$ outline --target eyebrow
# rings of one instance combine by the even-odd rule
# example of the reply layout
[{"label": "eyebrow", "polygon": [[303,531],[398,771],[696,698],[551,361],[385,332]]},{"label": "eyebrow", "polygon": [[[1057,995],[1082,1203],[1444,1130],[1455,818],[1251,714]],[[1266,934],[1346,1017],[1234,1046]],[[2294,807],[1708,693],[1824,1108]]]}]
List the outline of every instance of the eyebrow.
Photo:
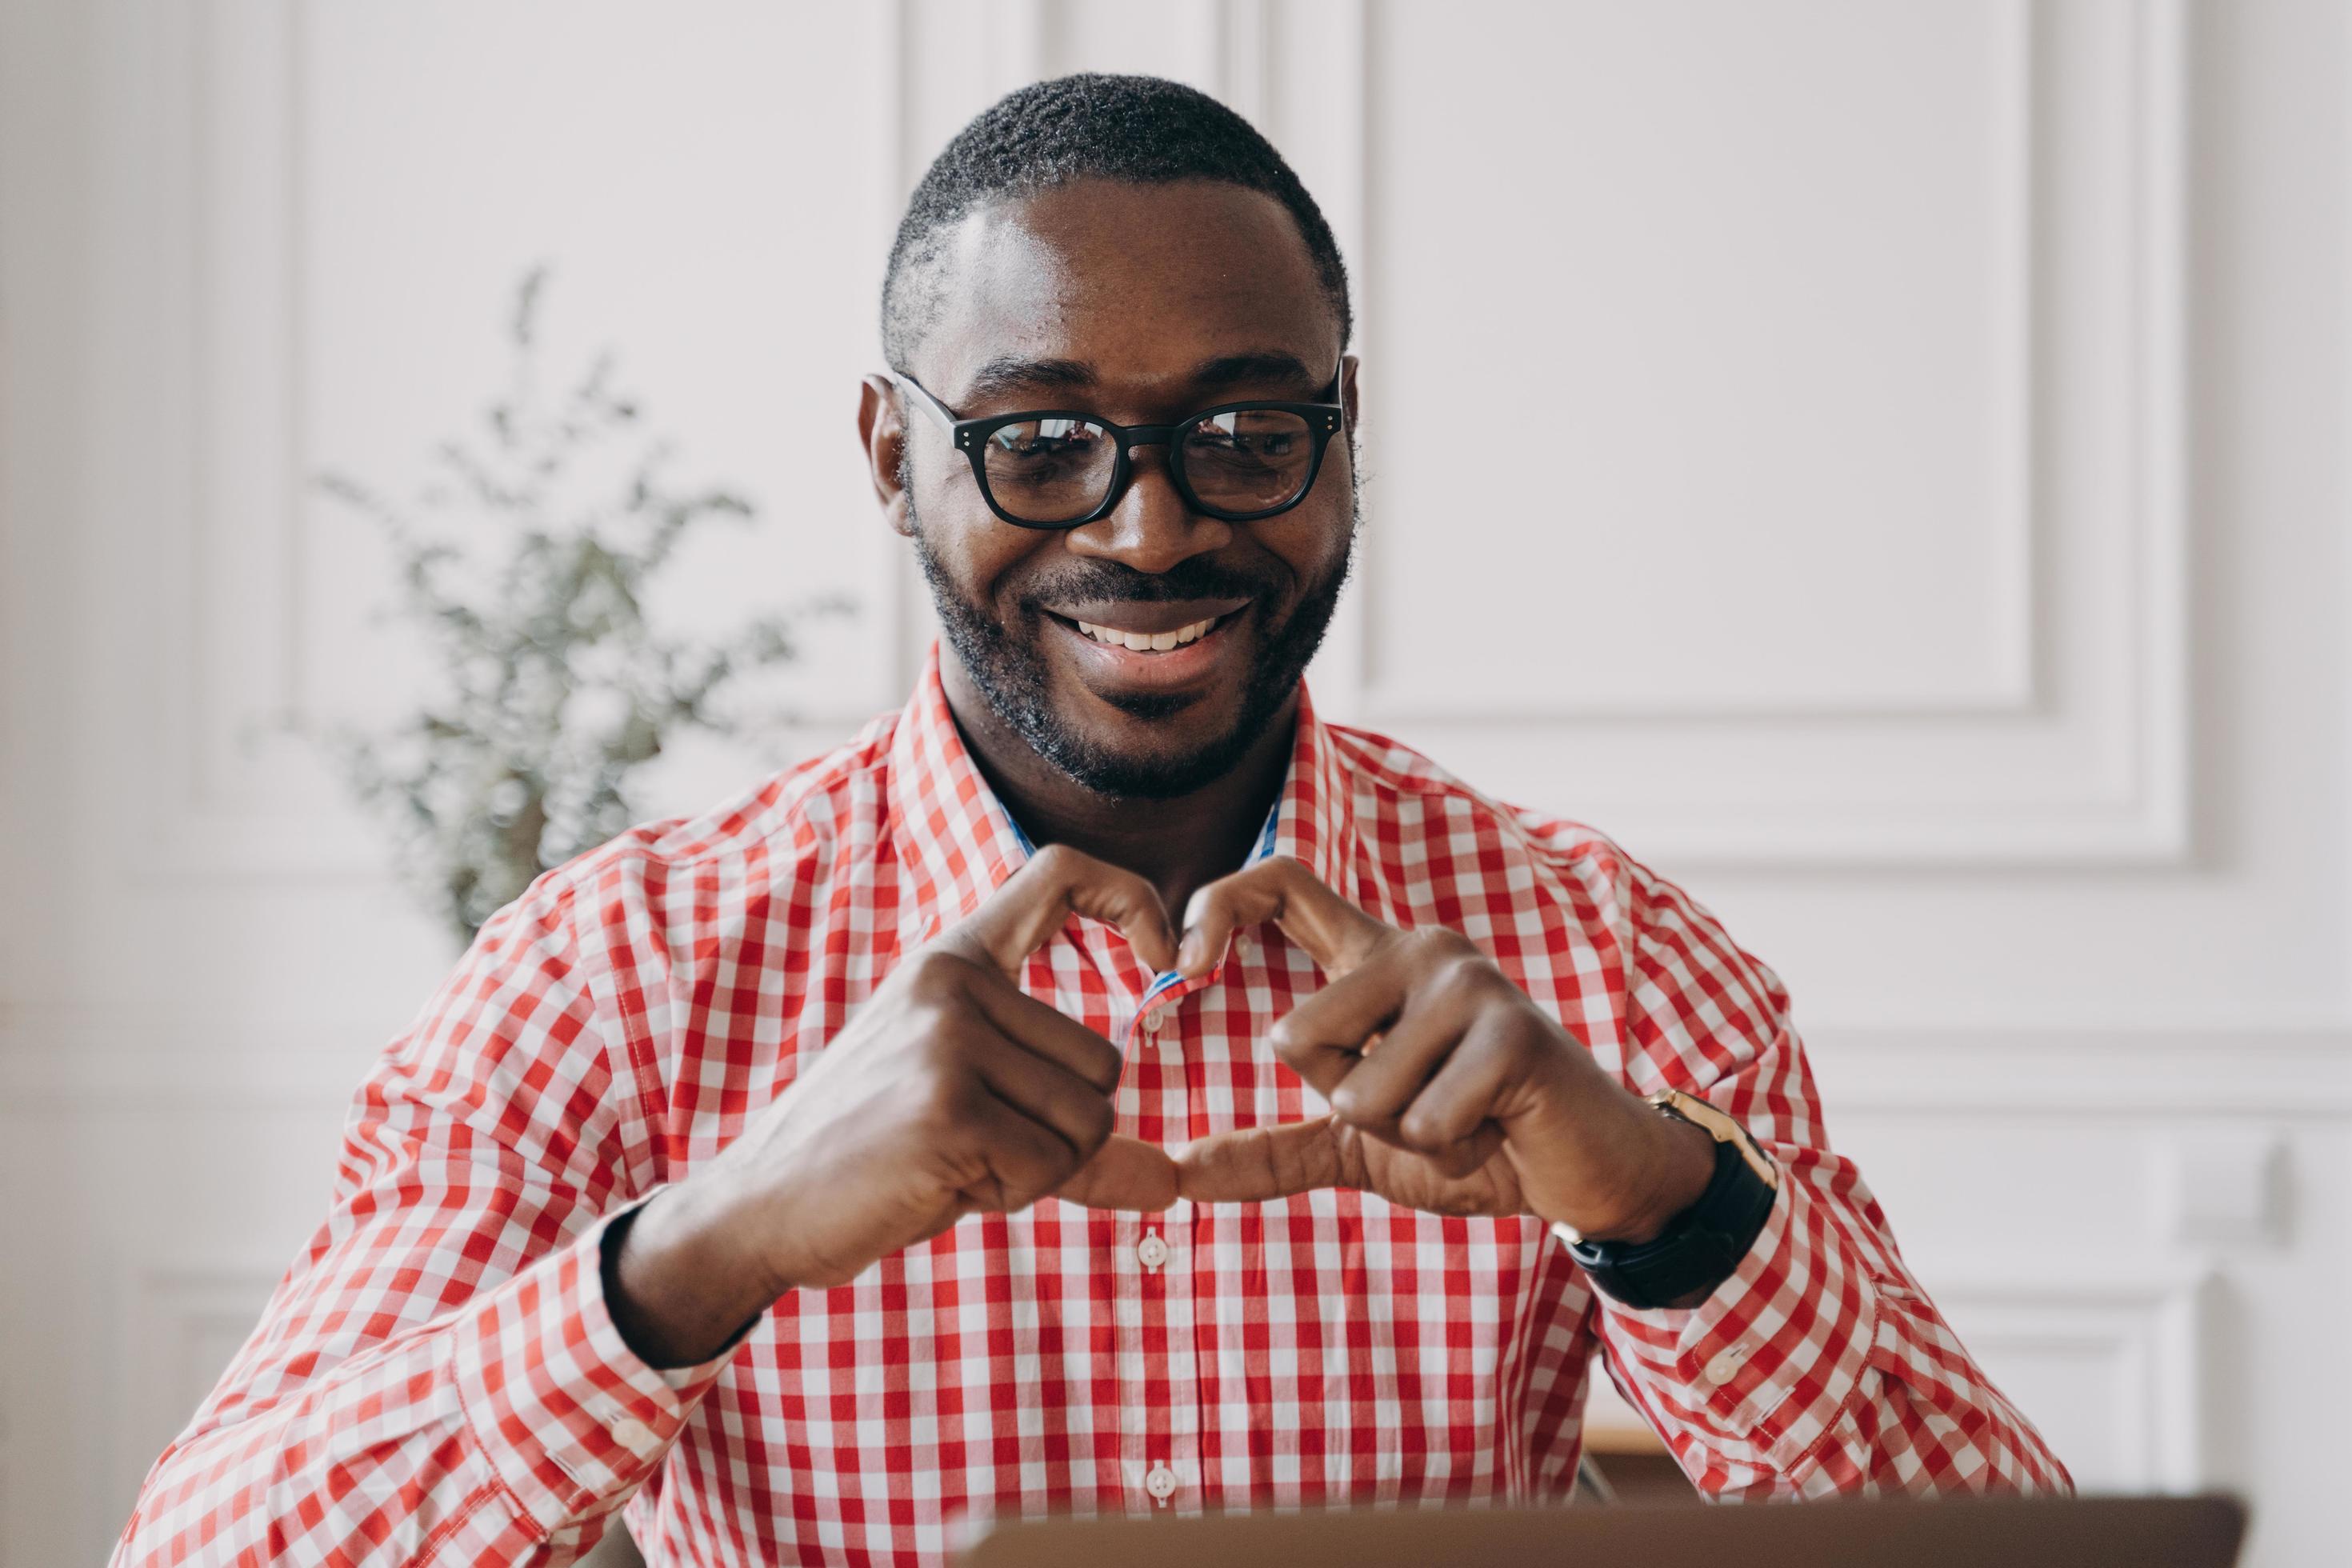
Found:
[{"label": "eyebrow", "polygon": [[[1034,359],[1002,354],[982,363],[957,399],[960,407],[972,405],[1028,390],[1087,390],[1097,385],[1098,378],[1090,363],[1065,358]],[[1250,384],[1285,384],[1314,392],[1327,384],[1326,379],[1292,353],[1277,350],[1261,350],[1223,356],[1201,363],[1192,369],[1188,380],[1205,390],[1215,391]]]},{"label": "eyebrow", "polygon": [[1088,388],[1097,380],[1091,364],[1070,359],[1031,359],[1002,354],[981,365],[958,400],[960,405],[977,404],[1026,389]]},{"label": "eyebrow", "polygon": [[1279,351],[1259,351],[1217,358],[1196,367],[1191,379],[1204,388],[1222,389],[1245,384],[1284,384],[1314,391],[1326,384],[1326,378],[1289,353]]}]

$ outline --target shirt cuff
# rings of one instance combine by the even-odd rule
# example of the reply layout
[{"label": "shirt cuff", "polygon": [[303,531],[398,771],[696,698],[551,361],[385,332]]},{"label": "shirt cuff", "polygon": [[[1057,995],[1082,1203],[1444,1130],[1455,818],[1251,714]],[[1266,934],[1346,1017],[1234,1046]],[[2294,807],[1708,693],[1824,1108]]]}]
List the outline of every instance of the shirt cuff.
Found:
[{"label": "shirt cuff", "polygon": [[1733,1273],[1702,1304],[1688,1308],[1633,1309],[1598,1291],[1624,1373],[1653,1415],[1706,1434],[1711,1447],[1748,1455],[1785,1474],[1798,1468],[1829,1434],[1860,1386],[1876,1329],[1880,1305],[1874,1281],[1812,1193],[1785,1164],[1764,1226]]},{"label": "shirt cuff", "polygon": [[501,1483],[525,1515],[549,1534],[620,1508],[654,1470],[740,1342],[740,1339],[709,1362],[687,1368],[654,1369],[627,1346],[610,1316],[600,1268],[604,1233],[642,1202],[606,1216],[559,1250],[461,1309],[453,1351],[456,1382],[472,1431]]}]

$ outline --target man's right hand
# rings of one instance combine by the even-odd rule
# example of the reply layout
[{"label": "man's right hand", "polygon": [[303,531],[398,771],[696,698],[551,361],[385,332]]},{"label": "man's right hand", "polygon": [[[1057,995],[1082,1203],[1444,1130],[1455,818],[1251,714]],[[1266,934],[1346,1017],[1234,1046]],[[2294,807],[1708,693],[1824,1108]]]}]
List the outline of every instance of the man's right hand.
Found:
[{"label": "man's right hand", "polygon": [[1176,943],[1157,893],[1142,878],[1056,845],[1040,851],[964,921],[908,955],[835,1039],[806,1061],[799,1079],[700,1172],[650,1201],[635,1217],[621,1247],[612,1314],[625,1341],[654,1366],[688,1365],[709,1359],[787,1289],[843,1284],[877,1259],[939,1235],[973,1211],[1014,1212],[1052,1193],[1087,1206],[1154,1212],[1176,1199],[1176,1167],[1162,1150],[1110,1132],[1121,1057],[1104,1037],[1019,990],[1014,976],[1074,912],[1116,925],[1155,972],[1174,966]]}]

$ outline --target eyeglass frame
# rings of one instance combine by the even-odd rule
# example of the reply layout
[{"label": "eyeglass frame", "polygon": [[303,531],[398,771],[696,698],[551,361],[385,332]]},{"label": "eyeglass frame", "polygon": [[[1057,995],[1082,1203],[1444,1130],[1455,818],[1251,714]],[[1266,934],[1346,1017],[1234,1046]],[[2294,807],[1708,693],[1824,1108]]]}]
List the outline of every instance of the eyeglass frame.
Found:
[{"label": "eyeglass frame", "polygon": [[[1254,521],[1278,515],[1298,506],[1313,489],[1330,439],[1345,428],[1344,360],[1330,383],[1332,401],[1244,400],[1206,408],[1171,424],[1121,426],[1091,412],[1062,409],[1029,410],[965,419],[911,376],[893,369],[887,374],[894,384],[915,394],[923,406],[948,428],[957,447],[966,454],[981,495],[996,517],[1015,527],[1060,532],[1101,520],[1114,510],[1132,479],[1131,447],[1160,444],[1170,448],[1169,478],[1189,508],[1224,521]],[[1055,418],[1078,420],[1105,429],[1118,444],[1114,466],[1105,498],[1093,511],[1066,521],[1042,522],[1013,516],[995,498],[985,470],[986,437],[1010,424]],[[1305,418],[1314,444],[1306,477],[1295,497],[1276,506],[1250,512],[1235,512],[1203,502],[1186,478],[1174,433],[1216,416],[1247,410],[1267,410],[1297,414]]]}]

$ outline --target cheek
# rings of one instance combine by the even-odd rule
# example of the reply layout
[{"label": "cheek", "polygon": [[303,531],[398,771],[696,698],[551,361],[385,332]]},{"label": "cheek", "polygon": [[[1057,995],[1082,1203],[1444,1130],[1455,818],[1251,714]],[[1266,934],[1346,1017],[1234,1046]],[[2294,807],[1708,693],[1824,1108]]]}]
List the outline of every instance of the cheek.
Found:
[{"label": "cheek", "polygon": [[1309,594],[1344,568],[1350,544],[1352,509],[1346,504],[1346,490],[1342,486],[1338,504],[1324,503],[1321,494],[1324,479],[1318,479],[1316,497],[1279,521],[1286,526],[1261,534],[1263,545],[1284,563],[1292,575],[1294,595]]},{"label": "cheek", "polygon": [[1053,537],[1009,528],[984,512],[978,518],[965,517],[945,499],[922,508],[921,523],[925,549],[962,597],[972,603],[999,608],[1008,597],[1008,582],[1041,550],[1053,548]]}]

